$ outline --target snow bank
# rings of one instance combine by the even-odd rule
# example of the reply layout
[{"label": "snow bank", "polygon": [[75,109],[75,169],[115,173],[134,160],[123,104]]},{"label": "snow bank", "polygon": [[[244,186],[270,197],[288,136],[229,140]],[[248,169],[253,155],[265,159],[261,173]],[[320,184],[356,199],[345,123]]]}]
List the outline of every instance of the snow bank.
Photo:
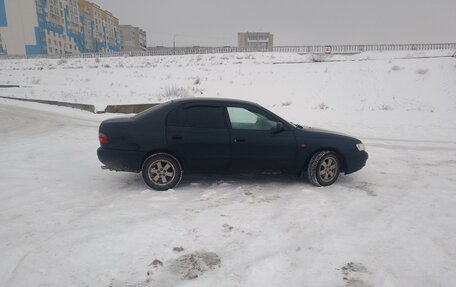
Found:
[{"label": "snow bank", "polygon": [[[446,128],[445,122],[451,122],[456,111],[456,58],[448,57],[455,51],[402,51],[377,53],[372,52],[353,55],[321,55],[281,53],[250,53],[203,55],[58,60],[54,59],[20,60],[5,60],[0,63],[0,82],[4,84],[21,84],[21,89],[0,89],[0,95],[17,97],[46,99],[91,104],[95,104],[98,110],[103,110],[107,104],[131,104],[163,102],[174,98],[199,96],[237,98],[255,101],[298,123],[327,128],[336,128],[363,137],[378,137],[418,139],[434,139],[442,133],[447,140],[456,140],[455,125]],[[418,137],[413,138],[415,134],[411,129],[420,131]]]}]

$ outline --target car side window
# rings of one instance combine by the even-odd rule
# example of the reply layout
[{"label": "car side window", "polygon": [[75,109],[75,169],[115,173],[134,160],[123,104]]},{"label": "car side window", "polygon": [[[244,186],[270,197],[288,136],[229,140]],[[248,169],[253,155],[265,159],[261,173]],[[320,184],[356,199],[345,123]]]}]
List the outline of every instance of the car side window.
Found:
[{"label": "car side window", "polygon": [[264,115],[241,107],[227,107],[228,114],[232,129],[258,130],[269,130],[277,125],[277,122],[269,119]]},{"label": "car side window", "polygon": [[215,128],[220,129],[225,128],[225,123],[223,111],[222,107],[212,106],[190,106],[192,107],[178,108],[169,113],[167,120],[167,125],[170,126],[184,127],[201,128]]}]

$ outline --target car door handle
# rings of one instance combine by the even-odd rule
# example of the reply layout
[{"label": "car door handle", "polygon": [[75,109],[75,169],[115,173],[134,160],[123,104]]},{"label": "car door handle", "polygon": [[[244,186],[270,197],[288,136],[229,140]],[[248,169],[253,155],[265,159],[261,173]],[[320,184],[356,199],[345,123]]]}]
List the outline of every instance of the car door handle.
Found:
[{"label": "car door handle", "polygon": [[239,137],[238,137],[234,139],[234,142],[237,143],[245,142],[245,138]]},{"label": "car door handle", "polygon": [[174,140],[181,140],[184,138],[181,136],[172,136],[171,139]]}]

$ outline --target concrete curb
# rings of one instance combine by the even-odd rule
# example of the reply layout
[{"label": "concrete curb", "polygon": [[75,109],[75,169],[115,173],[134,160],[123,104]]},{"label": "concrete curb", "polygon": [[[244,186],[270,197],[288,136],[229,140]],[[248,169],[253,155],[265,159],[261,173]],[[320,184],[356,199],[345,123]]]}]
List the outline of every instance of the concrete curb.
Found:
[{"label": "concrete curb", "polygon": [[155,103],[153,104],[141,104],[121,105],[109,105],[105,108],[104,113],[121,113],[125,114],[138,113],[148,109],[157,105],[159,105]]},{"label": "concrete curb", "polygon": [[95,107],[94,105],[80,104],[76,103],[72,103],[56,101],[45,100],[31,99],[27,99],[10,97],[0,96],[0,98],[29,102],[33,102],[45,104],[60,106],[69,107],[78,109],[95,113]]},{"label": "concrete curb", "polygon": [[86,104],[72,103],[56,101],[47,100],[29,99],[10,97],[0,96],[0,98],[29,102],[34,102],[44,104],[74,108],[81,110],[88,111],[92,113],[118,113],[127,114],[138,113],[148,109],[159,104],[156,103],[146,104],[117,105],[108,105],[104,111],[96,111],[95,106]]},{"label": "concrete curb", "polygon": [[0,88],[20,88],[20,86],[18,85],[2,85],[4,84],[0,85]]}]

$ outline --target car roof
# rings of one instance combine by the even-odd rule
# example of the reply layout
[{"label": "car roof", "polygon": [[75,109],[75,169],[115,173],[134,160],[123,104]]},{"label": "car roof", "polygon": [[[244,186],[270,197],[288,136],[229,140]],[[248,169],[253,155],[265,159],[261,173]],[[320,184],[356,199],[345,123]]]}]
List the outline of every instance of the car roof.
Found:
[{"label": "car roof", "polygon": [[219,103],[223,103],[242,104],[246,104],[258,106],[258,104],[253,102],[243,100],[227,98],[223,98],[205,97],[197,97],[193,98],[187,98],[175,99],[170,102],[177,103],[195,103],[208,102],[215,103],[213,102]]}]

